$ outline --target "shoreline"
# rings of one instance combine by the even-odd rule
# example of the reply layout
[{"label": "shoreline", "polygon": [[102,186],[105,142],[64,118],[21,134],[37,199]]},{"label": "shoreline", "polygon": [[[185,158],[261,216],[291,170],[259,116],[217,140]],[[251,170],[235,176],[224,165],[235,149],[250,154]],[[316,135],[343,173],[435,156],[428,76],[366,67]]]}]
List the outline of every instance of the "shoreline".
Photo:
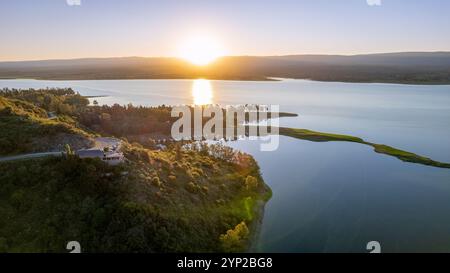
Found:
[{"label": "shoreline", "polygon": [[254,212],[256,216],[255,220],[252,223],[249,229],[250,230],[250,234],[248,240],[248,244],[245,253],[257,253],[259,248],[259,241],[261,234],[262,226],[264,218],[265,211],[265,207],[268,201],[258,200],[254,208]]},{"label": "shoreline", "polygon": [[264,186],[264,192],[261,192],[262,198],[257,200],[253,208],[253,212],[255,216],[249,228],[250,232],[245,253],[257,253],[259,249],[259,241],[261,234],[262,226],[265,214],[265,207],[272,197],[273,192],[269,185],[265,183],[261,176]]},{"label": "shoreline", "polygon": [[45,81],[56,81],[60,82],[67,81],[114,81],[137,80],[185,80],[194,80],[203,79],[213,81],[258,82],[279,82],[287,80],[293,80],[313,82],[324,83],[358,84],[372,84],[395,85],[425,86],[450,86],[450,81],[446,82],[421,82],[407,81],[403,82],[399,81],[355,81],[347,80],[349,81],[341,80],[319,80],[307,78],[282,78],[268,76],[264,78],[219,78],[197,77],[164,77],[160,78],[146,77],[126,78],[128,77],[106,78],[58,78],[43,78],[23,77],[25,78],[17,77],[0,77],[0,80],[22,80]]}]

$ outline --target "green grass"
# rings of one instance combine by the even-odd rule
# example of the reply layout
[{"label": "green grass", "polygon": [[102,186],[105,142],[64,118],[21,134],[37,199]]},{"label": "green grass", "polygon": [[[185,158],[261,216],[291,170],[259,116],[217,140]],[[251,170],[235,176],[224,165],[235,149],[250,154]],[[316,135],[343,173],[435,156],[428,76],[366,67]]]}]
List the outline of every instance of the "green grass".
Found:
[{"label": "green grass", "polygon": [[282,135],[288,136],[296,138],[301,139],[317,142],[339,141],[354,142],[361,143],[365,142],[361,138],[345,135],[326,133],[317,132],[305,129],[301,129],[285,128],[281,127],[278,132]]},{"label": "green grass", "polygon": [[415,163],[425,165],[437,167],[442,168],[450,168],[450,163],[445,163],[433,160],[429,158],[425,157],[409,152],[401,150],[385,145],[380,144],[376,144],[365,142],[365,144],[373,146],[375,152],[392,156],[396,157],[401,160],[405,162]]},{"label": "green grass", "polygon": [[378,144],[369,142],[357,137],[347,135],[333,134],[313,131],[304,129],[286,128],[281,127],[279,130],[280,135],[311,141],[318,142],[339,141],[359,143],[373,147],[376,153],[384,154],[390,156],[395,157],[405,162],[420,164],[430,166],[442,168],[450,168],[450,163],[445,163],[433,160],[429,158],[382,144]]}]

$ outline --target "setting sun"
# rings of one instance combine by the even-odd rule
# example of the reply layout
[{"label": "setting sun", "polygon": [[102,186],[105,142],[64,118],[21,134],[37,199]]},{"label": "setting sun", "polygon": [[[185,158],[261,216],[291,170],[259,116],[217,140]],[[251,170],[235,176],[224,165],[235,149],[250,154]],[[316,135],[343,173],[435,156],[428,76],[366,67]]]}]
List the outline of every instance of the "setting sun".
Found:
[{"label": "setting sun", "polygon": [[224,50],[220,43],[211,37],[204,35],[206,36],[201,36],[193,37],[181,44],[179,51],[179,57],[188,61],[196,65],[203,66],[208,64],[212,62],[218,58],[224,55]]}]

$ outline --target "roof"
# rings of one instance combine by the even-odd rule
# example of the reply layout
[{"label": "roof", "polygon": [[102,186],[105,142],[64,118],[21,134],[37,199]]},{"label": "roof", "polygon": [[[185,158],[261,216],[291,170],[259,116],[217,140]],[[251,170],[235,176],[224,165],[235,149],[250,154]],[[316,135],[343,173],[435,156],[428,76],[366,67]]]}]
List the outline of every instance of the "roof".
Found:
[{"label": "roof", "polygon": [[123,153],[108,153],[104,155],[109,158],[112,157],[123,157]]},{"label": "roof", "polygon": [[102,158],[104,157],[104,153],[102,150],[98,149],[89,149],[85,150],[79,150],[75,153],[81,158],[93,158],[97,157],[98,158]]}]

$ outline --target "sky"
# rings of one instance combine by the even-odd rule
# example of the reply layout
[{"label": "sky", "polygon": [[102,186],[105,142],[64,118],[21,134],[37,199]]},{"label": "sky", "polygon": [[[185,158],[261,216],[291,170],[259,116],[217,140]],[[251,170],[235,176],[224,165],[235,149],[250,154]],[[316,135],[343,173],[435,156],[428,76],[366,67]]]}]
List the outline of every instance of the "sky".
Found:
[{"label": "sky", "polygon": [[442,0],[277,0],[270,1],[262,0],[164,0],[158,1],[138,0],[0,0],[0,61],[79,58],[88,57],[139,56],[176,56],[179,45],[191,37],[201,35],[210,36],[224,48],[227,55],[276,55],[299,54],[355,54],[408,51],[450,51],[450,1]]}]

